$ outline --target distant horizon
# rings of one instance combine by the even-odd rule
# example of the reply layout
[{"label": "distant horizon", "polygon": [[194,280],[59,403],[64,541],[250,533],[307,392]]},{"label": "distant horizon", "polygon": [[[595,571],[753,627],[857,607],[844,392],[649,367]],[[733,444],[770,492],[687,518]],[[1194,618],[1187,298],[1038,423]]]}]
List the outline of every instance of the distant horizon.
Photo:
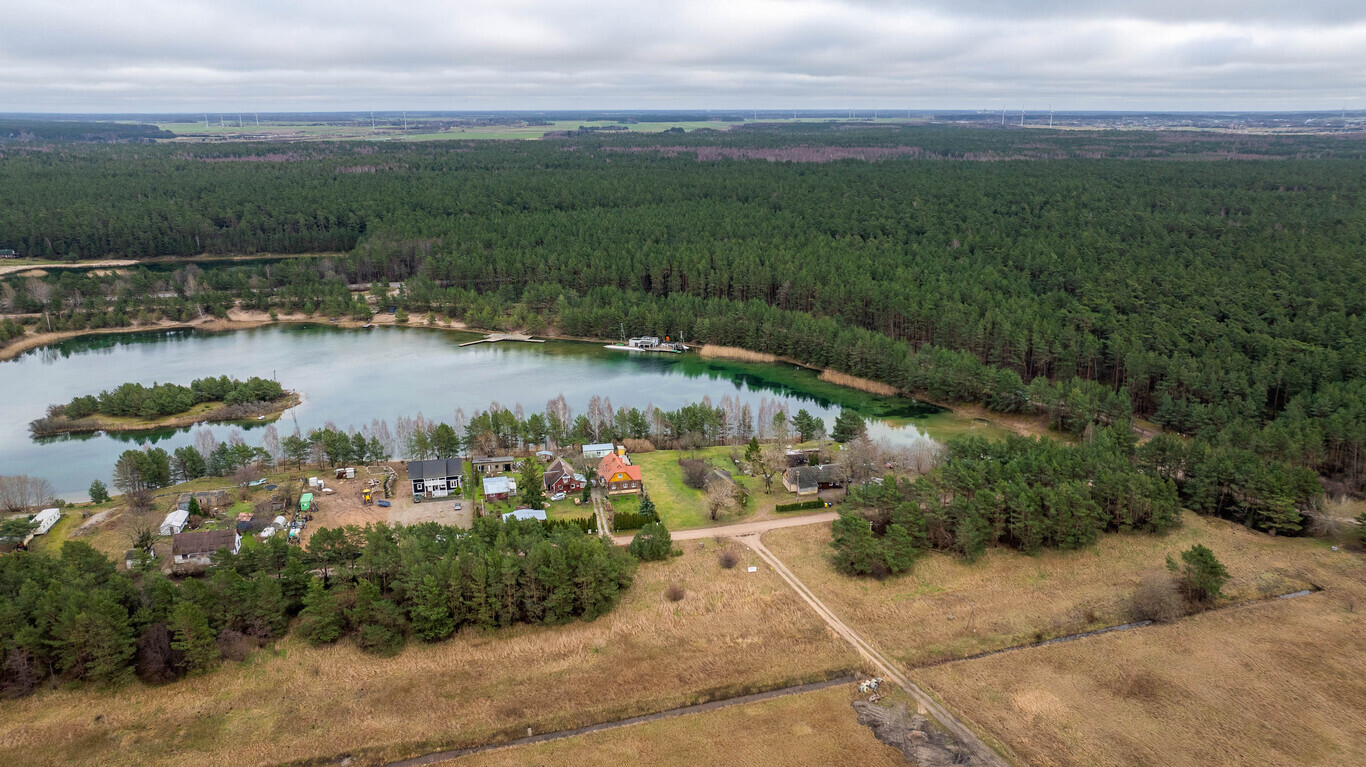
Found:
[{"label": "distant horizon", "polygon": [[[607,115],[653,115],[713,113],[718,115],[747,117],[752,120],[756,109],[747,107],[634,107],[442,109],[420,108],[349,108],[277,110],[272,111],[220,107],[207,109],[106,111],[94,110],[74,111],[54,110],[0,111],[0,119],[58,117],[121,117],[130,118],[185,117],[253,115],[263,117],[336,115],[341,116],[369,115],[398,116],[406,113],[408,117],[497,115],[501,116],[602,114]],[[1019,115],[1022,111],[1029,115],[1188,115],[1192,116],[1285,115],[1313,116],[1366,115],[1366,108],[1278,109],[1154,109],[1052,108],[1010,107],[993,109],[961,107],[924,108],[886,107],[845,107],[792,108],[762,107],[757,108],[758,119],[798,116],[828,117],[832,119],[889,118],[907,114],[915,116],[951,115]]]}]

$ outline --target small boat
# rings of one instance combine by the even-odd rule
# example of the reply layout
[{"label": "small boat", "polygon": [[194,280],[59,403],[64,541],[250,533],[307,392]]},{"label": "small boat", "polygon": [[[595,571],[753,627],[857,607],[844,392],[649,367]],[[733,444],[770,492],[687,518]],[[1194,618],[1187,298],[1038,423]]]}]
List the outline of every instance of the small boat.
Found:
[{"label": "small boat", "polygon": [[372,329],[376,326],[374,323],[367,323],[362,326],[362,329]]}]

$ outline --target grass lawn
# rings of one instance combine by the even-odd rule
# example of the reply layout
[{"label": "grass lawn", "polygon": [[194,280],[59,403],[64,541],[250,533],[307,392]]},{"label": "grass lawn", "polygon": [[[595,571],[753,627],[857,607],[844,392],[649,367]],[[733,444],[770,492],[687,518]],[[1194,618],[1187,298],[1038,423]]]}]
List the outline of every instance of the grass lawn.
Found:
[{"label": "grass lawn", "polygon": [[671,530],[704,527],[721,523],[738,521],[752,515],[756,507],[755,502],[765,498],[762,492],[762,480],[741,475],[729,459],[730,450],[738,448],[726,446],[698,449],[695,454],[699,460],[710,460],[716,466],[730,471],[736,482],[750,491],[752,500],[750,505],[723,519],[714,521],[708,516],[704,492],[684,485],[682,468],[678,463],[679,456],[692,456],[688,451],[658,451],[650,453],[637,453],[630,456],[633,463],[641,467],[645,488],[654,502],[664,524]]},{"label": "grass lawn", "polygon": [[1333,552],[1327,544],[1309,539],[1274,538],[1226,521],[1184,513],[1184,525],[1166,536],[1106,534],[1097,545],[1076,552],[1048,551],[1032,557],[1008,550],[992,551],[975,563],[945,554],[926,554],[907,575],[880,582],[838,574],[828,563],[830,525],[775,530],[764,535],[764,543],[833,610],[887,656],[911,666],[1129,621],[1132,590],[1144,573],[1163,569],[1167,554],[1176,555],[1197,543],[1210,547],[1233,576],[1224,591],[1231,602],[1338,582],[1362,569],[1362,556],[1344,551]]},{"label": "grass lawn", "polygon": [[858,723],[851,702],[857,697],[849,686],[806,693],[691,715],[664,719],[608,731],[470,756],[447,764],[474,767],[496,767],[522,765],[649,764],[658,767],[692,767],[708,764],[748,767],[762,765],[830,765],[855,764],[864,767],[890,767],[908,764],[902,753],[878,741],[870,729]]},{"label": "grass lawn", "polygon": [[[153,687],[134,682],[112,693],[92,686],[49,690],[21,700],[6,701],[0,723],[0,764],[213,765],[268,764],[353,756],[353,765],[375,764],[428,752],[524,735],[528,726],[541,733],[824,678],[861,667],[860,661],[768,567],[746,572],[758,559],[735,543],[741,565],[727,571],[719,566],[715,541],[704,541],[667,562],[642,564],[631,588],[615,611],[593,622],[576,621],[562,626],[519,626],[493,631],[466,631],[451,640],[431,645],[412,643],[393,659],[361,654],[348,639],[335,646],[313,648],[291,637],[201,678]],[[673,583],[686,589],[682,601],[670,602],[663,593]]]}]

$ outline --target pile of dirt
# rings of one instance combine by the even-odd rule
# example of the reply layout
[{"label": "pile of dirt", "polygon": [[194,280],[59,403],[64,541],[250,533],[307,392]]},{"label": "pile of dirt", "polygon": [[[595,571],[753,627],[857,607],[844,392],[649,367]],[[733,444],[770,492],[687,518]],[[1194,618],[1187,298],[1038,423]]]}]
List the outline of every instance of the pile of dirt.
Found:
[{"label": "pile of dirt", "polygon": [[970,765],[977,764],[968,748],[949,735],[932,726],[924,716],[910,715],[904,703],[888,709],[866,701],[859,700],[851,703],[857,713],[859,723],[872,729],[878,740],[901,751],[908,760],[920,767],[948,767],[952,765]]},{"label": "pile of dirt", "polygon": [[115,507],[97,513],[91,516],[67,536],[73,538],[85,536],[93,533],[104,524],[112,519],[118,512],[122,511],[122,507]]}]

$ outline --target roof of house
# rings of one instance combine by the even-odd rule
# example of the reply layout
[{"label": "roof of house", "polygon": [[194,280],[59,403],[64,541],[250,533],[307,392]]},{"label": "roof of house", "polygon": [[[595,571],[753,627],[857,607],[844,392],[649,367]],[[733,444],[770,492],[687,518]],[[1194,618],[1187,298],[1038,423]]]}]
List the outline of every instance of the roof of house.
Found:
[{"label": "roof of house", "polygon": [[563,458],[557,458],[547,466],[543,475],[543,483],[547,488],[564,477],[576,477],[578,476],[574,471],[572,466]]},{"label": "roof of house", "polygon": [[205,531],[203,530],[173,535],[173,555],[190,555],[210,553],[226,548],[231,550],[237,545],[238,535],[236,531],[231,529]]},{"label": "roof of house", "polygon": [[163,521],[162,525],[182,526],[187,522],[189,514],[187,510],[178,509],[169,513]]},{"label": "roof of house", "polygon": [[615,444],[610,442],[608,443],[600,443],[584,445],[582,449],[584,453],[600,451],[611,451],[615,450]]},{"label": "roof of house", "polygon": [[598,474],[604,476],[614,471],[621,470],[622,467],[629,465],[629,461],[624,457],[614,453],[603,456],[598,465]]},{"label": "roof of house", "polygon": [[510,517],[519,520],[533,519],[544,520],[548,519],[545,510],[524,508],[505,513],[502,520],[507,521]]},{"label": "roof of house", "polygon": [[476,464],[487,463],[511,463],[515,461],[514,457],[509,455],[510,456],[493,456],[489,457],[475,456],[471,458],[472,463]]},{"label": "roof of house", "polygon": [[462,459],[436,459],[432,460],[408,461],[407,466],[409,478],[413,480],[422,479],[443,479],[451,477],[462,477],[464,469]]},{"label": "roof of house", "polygon": [[59,509],[55,508],[49,508],[39,512],[33,517],[31,521],[41,524],[48,522],[50,520],[55,521],[61,518],[61,513]]},{"label": "roof of house", "polygon": [[483,492],[486,494],[494,494],[507,493],[511,492],[510,485],[508,477],[487,477],[483,479]]},{"label": "roof of house", "polygon": [[536,456],[554,456],[554,453],[548,450],[541,450],[536,452]]},{"label": "roof of house", "polygon": [[641,469],[637,466],[631,465],[621,456],[614,454],[610,454],[602,459],[598,468],[598,476],[608,479],[618,473],[625,473],[629,479],[638,481],[642,479]]}]

